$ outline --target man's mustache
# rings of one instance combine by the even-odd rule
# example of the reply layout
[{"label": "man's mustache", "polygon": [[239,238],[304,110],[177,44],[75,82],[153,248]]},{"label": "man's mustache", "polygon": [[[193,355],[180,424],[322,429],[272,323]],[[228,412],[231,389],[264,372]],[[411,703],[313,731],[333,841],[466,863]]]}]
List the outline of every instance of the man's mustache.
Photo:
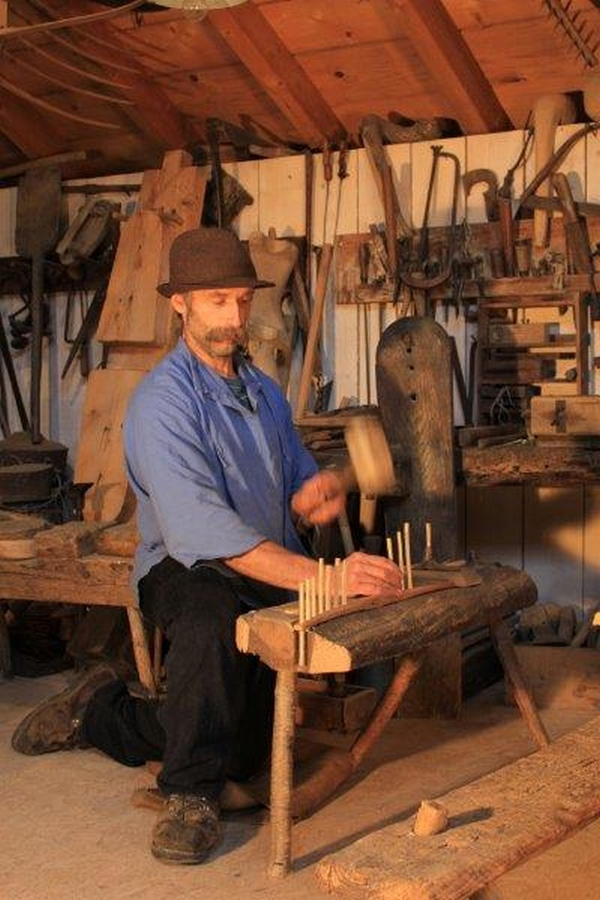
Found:
[{"label": "man's mustache", "polygon": [[207,331],[205,336],[208,341],[231,341],[242,345],[246,340],[247,334],[247,329],[242,327],[238,328],[220,327],[215,327]]}]

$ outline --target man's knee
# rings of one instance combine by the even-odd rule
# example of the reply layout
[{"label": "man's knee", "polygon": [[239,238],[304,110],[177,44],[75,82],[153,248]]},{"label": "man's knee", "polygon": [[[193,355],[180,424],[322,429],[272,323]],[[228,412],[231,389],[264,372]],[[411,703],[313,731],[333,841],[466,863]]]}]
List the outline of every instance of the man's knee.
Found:
[{"label": "man's knee", "polygon": [[236,619],[240,612],[240,603],[238,597],[228,583],[226,578],[214,570],[204,567],[198,567],[186,571],[173,582],[170,588],[170,599],[169,608],[164,617],[167,637],[173,638],[180,636],[206,641],[233,638]]}]

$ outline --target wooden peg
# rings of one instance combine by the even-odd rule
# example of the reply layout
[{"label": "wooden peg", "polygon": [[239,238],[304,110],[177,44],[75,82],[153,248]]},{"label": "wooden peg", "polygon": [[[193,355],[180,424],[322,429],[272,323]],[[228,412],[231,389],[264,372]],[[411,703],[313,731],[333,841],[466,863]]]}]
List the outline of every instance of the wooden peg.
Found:
[{"label": "wooden peg", "polygon": [[328,565],[325,568],[325,584],[324,605],[324,609],[327,610],[331,609],[333,605],[332,584],[332,574],[333,570],[332,566]]},{"label": "wooden peg", "polygon": [[406,577],[406,587],[410,590],[413,586],[412,566],[411,557],[410,532],[410,523],[406,521],[403,525],[404,546]]},{"label": "wooden peg", "polygon": [[394,563],[394,557],[393,542],[391,537],[387,536],[386,539],[387,555],[390,560]]},{"label": "wooden peg", "polygon": [[418,836],[429,836],[437,834],[446,830],[448,823],[448,811],[445,806],[437,801],[431,800],[423,800],[418,811],[413,828],[413,833]]},{"label": "wooden peg", "polygon": [[348,601],[347,592],[347,580],[346,561],[344,560],[341,567],[341,605],[343,606],[347,605]]},{"label": "wooden peg", "polygon": [[430,522],[425,522],[425,544],[424,561],[430,561],[433,559],[432,540],[432,527]]},{"label": "wooden peg", "polygon": [[334,582],[335,586],[334,599],[334,607],[341,605],[341,559],[336,557],[334,564]]},{"label": "wooden peg", "polygon": [[303,668],[306,664],[306,632],[304,626],[306,619],[306,583],[301,583],[299,586],[299,623],[302,627],[298,633],[298,666]]},{"label": "wooden peg", "polygon": [[320,558],[318,562],[317,597],[317,614],[323,612],[325,607],[325,566],[324,559]]},{"label": "wooden peg", "polygon": [[396,531],[396,539],[398,559],[398,565],[400,569],[401,573],[402,583],[402,589],[406,588],[405,587],[405,564],[403,548],[403,540],[401,531]]}]

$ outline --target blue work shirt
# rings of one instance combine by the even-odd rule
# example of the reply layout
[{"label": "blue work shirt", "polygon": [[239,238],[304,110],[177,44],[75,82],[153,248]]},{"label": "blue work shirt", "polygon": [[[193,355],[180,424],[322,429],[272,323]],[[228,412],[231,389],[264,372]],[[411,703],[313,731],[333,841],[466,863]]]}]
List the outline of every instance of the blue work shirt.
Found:
[{"label": "blue work shirt", "polygon": [[138,501],[138,524],[141,540],[136,556],[135,577],[137,581],[168,554],[189,568],[199,562],[225,559],[243,554],[267,539],[295,552],[306,554],[291,518],[290,499],[306,479],[317,471],[316,463],[300,441],[293,424],[290,409],[278,385],[261,371],[242,360],[237,371],[246,389],[251,410],[236,398],[223,377],[199,361],[181,339],[175,349],[143,380],[131,398],[124,425],[124,444],[127,474]]}]

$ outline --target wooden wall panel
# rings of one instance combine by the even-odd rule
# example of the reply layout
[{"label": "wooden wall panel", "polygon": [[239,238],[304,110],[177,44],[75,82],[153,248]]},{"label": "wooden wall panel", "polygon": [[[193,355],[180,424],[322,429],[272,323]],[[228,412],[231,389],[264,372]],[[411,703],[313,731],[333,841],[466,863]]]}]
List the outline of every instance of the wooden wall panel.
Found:
[{"label": "wooden wall panel", "polygon": [[302,235],[305,231],[305,184],[304,157],[300,155],[291,157],[261,160],[258,170],[258,230],[267,235],[271,228],[275,229],[277,237],[289,237]]},{"label": "wooden wall panel", "polygon": [[584,490],[583,573],[583,588],[582,605],[584,614],[600,603],[600,486],[588,485]]},{"label": "wooden wall panel", "polygon": [[518,485],[478,488],[467,488],[465,492],[465,553],[473,552],[484,561],[497,562],[520,569],[523,565],[523,488]]},{"label": "wooden wall panel", "polygon": [[537,583],[540,601],[568,605],[575,605],[581,612],[583,591],[583,486],[566,487],[562,488],[526,486],[524,490],[524,567]]}]

